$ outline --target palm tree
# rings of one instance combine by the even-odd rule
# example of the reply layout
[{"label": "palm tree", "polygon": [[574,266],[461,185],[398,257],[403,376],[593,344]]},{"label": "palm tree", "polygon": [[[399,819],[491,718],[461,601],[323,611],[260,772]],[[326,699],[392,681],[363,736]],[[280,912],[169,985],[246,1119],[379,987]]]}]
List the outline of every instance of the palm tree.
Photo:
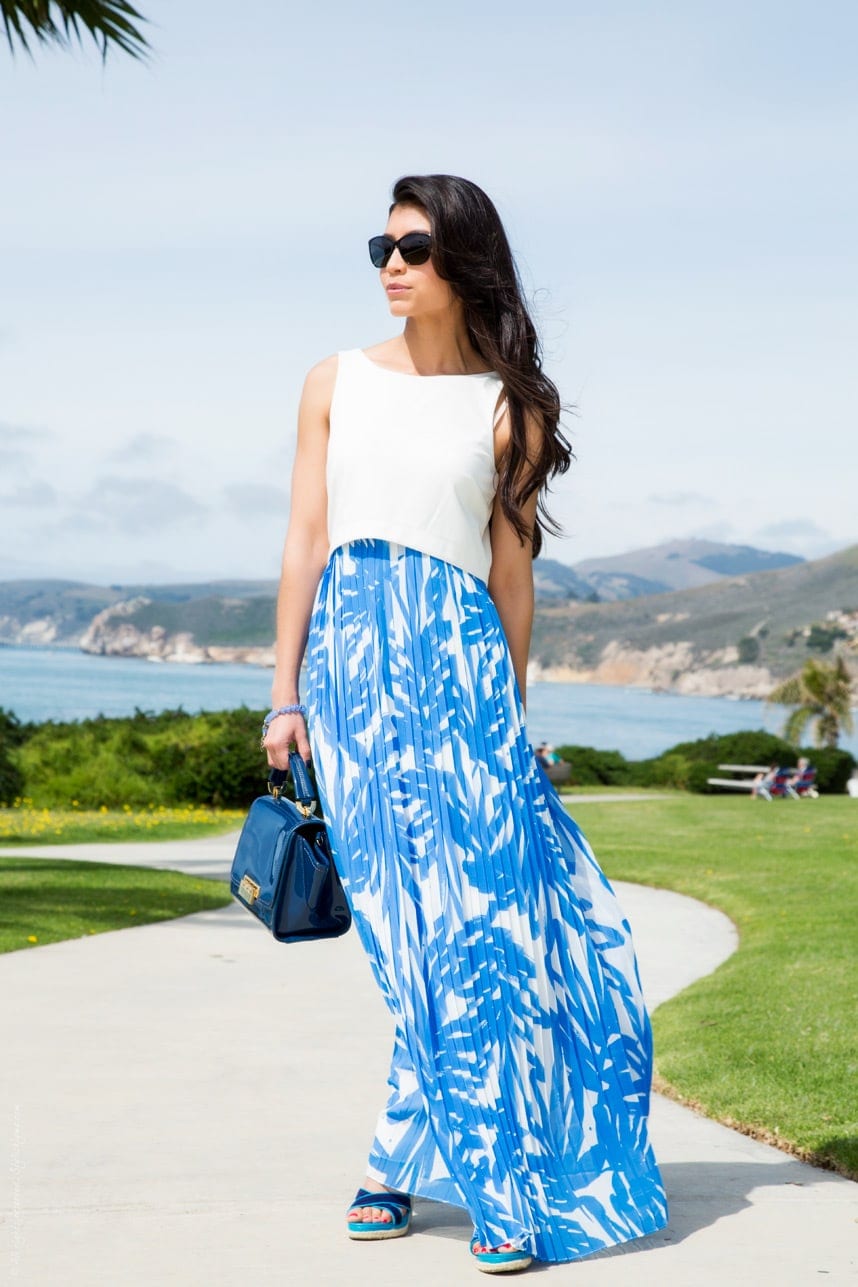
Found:
[{"label": "palm tree", "polygon": [[795,707],[787,718],[783,736],[794,745],[798,745],[809,723],[815,722],[815,740],[817,746],[837,747],[840,733],[853,730],[851,679],[850,673],[842,657],[830,664],[812,659],[806,661],[801,671],[781,683],[769,695],[767,702]]},{"label": "palm tree", "polygon": [[125,0],[7,0],[0,0],[0,9],[10,49],[15,53],[16,41],[26,52],[31,53],[30,42],[34,37],[41,43],[53,42],[62,46],[71,45],[73,37],[82,42],[82,30],[87,30],[101,50],[102,58],[106,59],[108,48],[113,46],[138,59],[149,53],[149,44],[135,23],[147,20]]}]

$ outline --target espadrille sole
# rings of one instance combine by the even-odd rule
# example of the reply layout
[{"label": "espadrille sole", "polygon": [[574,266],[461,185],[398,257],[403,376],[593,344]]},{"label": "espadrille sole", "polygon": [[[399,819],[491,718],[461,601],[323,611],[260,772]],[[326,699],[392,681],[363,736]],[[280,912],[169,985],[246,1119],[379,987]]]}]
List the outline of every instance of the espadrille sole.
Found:
[{"label": "espadrille sole", "polygon": [[389,1190],[373,1193],[361,1188],[357,1193],[350,1210],[369,1207],[386,1210],[392,1218],[386,1221],[347,1221],[347,1230],[349,1238],[355,1240],[380,1240],[401,1237],[409,1232],[412,1217],[410,1196]]},{"label": "espadrille sole", "polygon": [[522,1250],[515,1250],[508,1252],[495,1251],[478,1253],[473,1250],[473,1244],[471,1244],[471,1253],[479,1270],[484,1273],[495,1274],[517,1272],[528,1268],[532,1262],[532,1256]]},{"label": "espadrille sole", "polygon": [[411,1220],[410,1213],[406,1223],[398,1227],[393,1226],[391,1222],[363,1222],[359,1224],[355,1222],[349,1222],[347,1228],[349,1238],[353,1240],[380,1240],[401,1237],[410,1231]]}]

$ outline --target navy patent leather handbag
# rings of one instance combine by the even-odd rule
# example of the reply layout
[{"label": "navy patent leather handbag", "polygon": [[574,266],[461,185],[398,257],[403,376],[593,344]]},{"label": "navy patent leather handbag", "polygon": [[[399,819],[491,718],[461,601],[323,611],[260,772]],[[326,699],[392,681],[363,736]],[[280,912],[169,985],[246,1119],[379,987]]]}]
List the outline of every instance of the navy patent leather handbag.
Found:
[{"label": "navy patent leather handbag", "polygon": [[294,783],[296,802],[291,801],[281,792],[288,772],[272,768],[269,778],[269,794],[253,801],[243,827],[232,864],[230,885],[232,894],[260,920],[278,942],[291,942],[341,936],[351,925],[351,912],[332,859],[325,823],[313,815],[317,803],[308,770],[300,754],[290,752],[289,769]]}]

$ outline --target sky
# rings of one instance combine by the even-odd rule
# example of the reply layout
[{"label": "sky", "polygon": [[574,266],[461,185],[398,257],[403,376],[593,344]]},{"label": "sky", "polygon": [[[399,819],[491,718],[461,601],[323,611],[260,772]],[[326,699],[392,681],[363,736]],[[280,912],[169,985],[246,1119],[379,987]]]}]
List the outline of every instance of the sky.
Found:
[{"label": "sky", "polygon": [[104,67],[95,49],[11,54],[0,40],[0,579],[49,576],[110,583],[277,575],[286,530],[297,405],[306,369],[332,352],[376,343],[397,333],[366,251],[366,238],[383,230],[392,183],[403,173],[452,172],[475,180],[493,197],[507,228],[544,346],[545,367],[560,388],[576,460],[548,497],[565,536],[547,539],[545,553],[570,564],[680,537],[725,540],[816,557],[858,541],[858,372],[858,8],[850,0],[710,3],[441,0],[417,9],[263,0],[250,7],[210,0],[140,0],[154,54],[145,64],[111,52]]}]

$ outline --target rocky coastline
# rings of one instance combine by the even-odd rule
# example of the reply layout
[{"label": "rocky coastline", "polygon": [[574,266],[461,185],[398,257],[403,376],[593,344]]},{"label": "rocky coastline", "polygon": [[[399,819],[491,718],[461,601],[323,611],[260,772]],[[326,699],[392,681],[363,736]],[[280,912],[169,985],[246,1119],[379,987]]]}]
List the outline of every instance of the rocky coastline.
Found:
[{"label": "rocky coastline", "polygon": [[[589,668],[571,664],[545,665],[535,656],[528,665],[528,682],[586,683],[637,687],[686,695],[764,699],[777,681],[766,667],[739,664],[736,649],[725,649],[696,661],[692,644],[681,641],[640,650],[613,639],[604,647],[597,664]],[[150,661],[189,664],[230,663],[274,667],[274,646],[200,645],[189,631],[170,633],[160,624],[143,630],[128,619],[142,606],[142,601],[133,599],[97,614],[78,642],[82,651],[93,655],[142,658]]]},{"label": "rocky coastline", "polygon": [[606,644],[597,663],[589,668],[568,664],[542,665],[537,657],[528,664],[528,681],[597,684],[638,687],[657,692],[671,692],[683,695],[764,700],[778,681],[766,667],[738,663],[737,649],[726,649],[696,659],[691,642],[681,641],[643,649],[636,649],[616,639]]},{"label": "rocky coastline", "polygon": [[262,646],[201,645],[195,641],[192,633],[185,631],[169,633],[164,626],[154,625],[145,630],[126,619],[150,601],[139,598],[115,605],[97,614],[79,640],[79,650],[93,655],[140,658],[154,662],[169,662],[185,664],[231,663],[274,667],[274,645]]}]

